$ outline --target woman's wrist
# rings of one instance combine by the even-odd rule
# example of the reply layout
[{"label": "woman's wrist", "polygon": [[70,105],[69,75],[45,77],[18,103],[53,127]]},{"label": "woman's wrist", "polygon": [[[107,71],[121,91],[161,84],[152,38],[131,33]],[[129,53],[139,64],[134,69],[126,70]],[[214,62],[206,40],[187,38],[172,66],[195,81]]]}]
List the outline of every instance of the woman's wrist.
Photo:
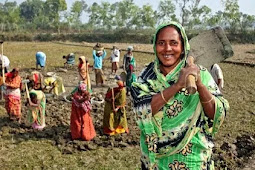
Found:
[{"label": "woman's wrist", "polygon": [[[183,88],[178,84],[177,83],[173,84],[173,85],[169,87],[170,88],[174,91],[176,91],[174,93],[180,92],[179,91]],[[170,100],[171,96],[170,98],[166,97],[168,95],[165,96],[163,92],[169,90],[168,88],[166,89],[162,90],[160,93],[162,100],[166,103]]]},{"label": "woman's wrist", "polygon": [[198,83],[197,86],[197,90],[200,91],[200,89],[206,88],[204,84],[202,83]]},{"label": "woman's wrist", "polygon": [[176,87],[177,92],[178,92],[183,88],[178,82],[174,84],[173,85],[175,89]]}]

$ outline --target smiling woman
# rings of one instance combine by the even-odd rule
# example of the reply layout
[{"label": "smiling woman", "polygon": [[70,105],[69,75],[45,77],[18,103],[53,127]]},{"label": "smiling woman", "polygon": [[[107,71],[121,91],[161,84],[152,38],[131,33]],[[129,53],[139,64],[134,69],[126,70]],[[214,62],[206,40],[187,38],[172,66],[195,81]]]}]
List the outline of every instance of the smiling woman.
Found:
[{"label": "smiling woman", "polygon": [[183,49],[183,41],[181,37],[181,34],[178,33],[177,29],[172,26],[171,27],[167,27],[163,28],[161,32],[158,34],[156,42],[156,54],[159,59],[160,63],[161,70],[162,70],[164,75],[165,75],[169,72],[179,63],[183,56],[182,54],[184,54]]},{"label": "smiling woman", "polygon": [[[138,124],[141,131],[140,143],[142,154],[141,158],[142,164],[142,169],[166,169],[170,168],[185,169],[214,169],[211,157],[213,144],[212,137],[215,135],[223,121],[228,107],[228,103],[222,96],[209,72],[202,66],[197,66],[193,64],[187,65],[187,58],[190,48],[184,29],[181,25],[175,22],[170,23],[159,26],[156,32],[154,40],[154,50],[157,58],[143,70],[137,82],[133,83],[131,94],[132,94]],[[196,79],[197,93],[193,94],[188,94],[186,88],[186,79],[189,75],[194,75]]]}]

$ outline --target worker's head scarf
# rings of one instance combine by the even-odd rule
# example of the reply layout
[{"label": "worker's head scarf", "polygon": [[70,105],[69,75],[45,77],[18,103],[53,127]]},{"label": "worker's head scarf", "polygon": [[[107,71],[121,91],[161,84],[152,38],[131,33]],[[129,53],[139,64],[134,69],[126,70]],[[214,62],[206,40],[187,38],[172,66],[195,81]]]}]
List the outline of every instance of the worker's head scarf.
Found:
[{"label": "worker's head scarf", "polygon": [[87,89],[87,85],[83,83],[81,83],[78,88],[80,91],[85,92]]},{"label": "worker's head scarf", "polygon": [[115,78],[116,82],[119,87],[119,88],[123,88],[124,87],[124,83],[122,79],[119,75],[116,75]]},{"label": "worker's head scarf", "polygon": [[133,46],[128,46],[127,51],[128,51],[132,52],[133,50]]},{"label": "worker's head scarf", "polygon": [[86,63],[86,59],[85,56],[80,56],[79,59],[84,63],[82,64]]},{"label": "worker's head scarf", "polygon": [[183,56],[181,60],[178,64],[166,77],[167,81],[173,80],[177,80],[178,78],[178,74],[183,67],[185,66],[187,57],[190,50],[190,47],[187,36],[184,29],[182,25],[176,22],[172,22],[174,21],[165,24],[161,24],[156,30],[156,32],[153,39],[153,47],[155,54],[155,71],[157,75],[158,78],[162,76],[162,75],[158,74],[160,73],[159,68],[160,62],[157,56],[156,47],[157,36],[161,29],[166,28],[164,27],[170,26],[174,27],[178,32],[180,34],[183,48],[184,51]]},{"label": "worker's head scarf", "polygon": [[80,56],[79,58],[82,62],[81,64],[79,61],[78,66],[80,69],[85,69],[85,73],[87,71],[86,68],[86,60],[85,56]]}]

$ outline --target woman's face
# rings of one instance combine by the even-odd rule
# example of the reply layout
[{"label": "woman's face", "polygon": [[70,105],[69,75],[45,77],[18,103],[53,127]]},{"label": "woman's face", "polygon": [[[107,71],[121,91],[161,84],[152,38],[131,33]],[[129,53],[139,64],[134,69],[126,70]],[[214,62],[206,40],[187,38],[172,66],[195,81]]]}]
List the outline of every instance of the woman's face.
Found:
[{"label": "woman's face", "polygon": [[79,58],[79,61],[82,65],[83,63],[83,62],[81,58]]},{"label": "woman's face", "polygon": [[14,77],[18,76],[19,72],[18,71],[14,71],[13,73],[13,77]]},{"label": "woman's face", "polygon": [[158,58],[161,62],[161,65],[166,69],[170,70],[170,71],[178,64],[181,59],[181,54],[183,50],[181,39],[181,38],[178,32],[175,28],[171,27],[167,26],[169,27],[162,28],[157,35],[156,48],[156,53]]}]

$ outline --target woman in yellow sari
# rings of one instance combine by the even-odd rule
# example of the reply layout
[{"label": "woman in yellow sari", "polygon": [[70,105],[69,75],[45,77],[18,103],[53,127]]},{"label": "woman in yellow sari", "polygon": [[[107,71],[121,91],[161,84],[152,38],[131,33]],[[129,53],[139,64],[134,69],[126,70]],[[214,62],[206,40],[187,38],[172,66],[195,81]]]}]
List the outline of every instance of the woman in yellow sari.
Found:
[{"label": "woman in yellow sari", "polygon": [[124,84],[122,80],[121,81],[119,76],[116,78],[117,80],[118,87],[113,88],[109,88],[106,94],[105,99],[105,105],[104,112],[103,125],[104,133],[108,135],[113,135],[123,133],[129,133],[127,122],[126,112],[125,108],[126,100],[126,90],[124,86]]}]

